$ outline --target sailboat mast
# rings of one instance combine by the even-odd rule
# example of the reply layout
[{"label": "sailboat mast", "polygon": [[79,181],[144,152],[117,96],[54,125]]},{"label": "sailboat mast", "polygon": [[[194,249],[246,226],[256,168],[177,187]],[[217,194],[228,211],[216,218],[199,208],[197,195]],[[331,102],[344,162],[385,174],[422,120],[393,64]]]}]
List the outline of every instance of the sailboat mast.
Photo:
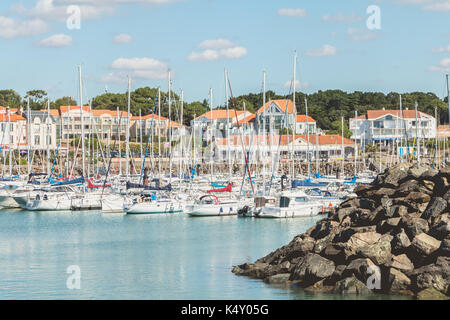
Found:
[{"label": "sailboat mast", "polygon": [[130,110],[131,86],[131,78],[132,77],[128,76],[128,85],[127,112],[128,112],[127,117],[128,118],[126,128],[126,170],[127,180],[129,177],[130,172],[129,163],[129,149],[130,151],[129,142],[129,127],[130,123],[128,115],[130,114]]},{"label": "sailboat mast", "polygon": [[226,129],[227,153],[228,161],[229,177],[229,181],[231,181],[232,170],[231,165],[231,152],[229,142],[229,105],[228,88],[227,83],[228,85],[228,73],[226,68],[224,72],[225,76],[225,92],[226,106],[227,120]]},{"label": "sailboat mast", "polygon": [[7,124],[8,128],[8,136],[9,154],[9,176],[12,177],[12,155],[11,130],[11,124],[10,113],[10,109],[8,106],[7,110],[8,116],[8,120]]},{"label": "sailboat mast", "polygon": [[171,185],[172,175],[172,145],[171,147],[172,141],[172,137],[171,118],[171,71],[169,68],[168,73],[168,95],[169,117],[168,122],[169,120],[169,182]]},{"label": "sailboat mast", "polygon": [[161,107],[161,94],[160,87],[158,87],[158,159],[158,167],[159,181],[161,181],[161,129],[160,131],[161,125],[160,121]]},{"label": "sailboat mast", "polygon": [[32,141],[31,140],[31,121],[30,104],[30,100],[28,96],[27,103],[27,116],[28,114],[27,121],[28,131],[27,129],[28,137],[27,136],[28,143],[28,151],[27,156],[28,162],[27,160],[28,166],[28,174],[30,174],[32,170],[31,155],[31,149],[32,151],[31,145]]},{"label": "sailboat mast", "polygon": [[345,156],[344,139],[344,118],[342,115],[341,120],[341,130],[342,134],[341,141],[342,147],[341,145],[342,153],[342,178],[344,178],[345,162]]},{"label": "sailboat mast", "polygon": [[119,164],[119,175],[123,174],[122,173],[122,168],[121,151],[121,144],[120,120],[119,107],[117,107],[117,128],[118,146]]},{"label": "sailboat mast", "polygon": [[[79,74],[79,83],[80,103],[80,108],[81,128],[81,136],[82,142],[81,140],[82,148],[82,172],[84,178],[86,173],[85,168],[85,145],[84,126],[83,107],[83,103],[82,78],[82,74],[81,65],[78,66]],[[84,193],[84,189],[83,187],[83,191]]]},{"label": "sailboat mast", "polygon": [[180,181],[179,183],[181,189],[182,175],[182,165],[184,149],[183,148],[183,136],[181,132],[183,125],[183,118],[184,98],[184,92],[185,91],[181,90],[180,97],[181,101],[180,114],[180,121],[178,133],[180,139],[180,143],[179,162],[179,176]]},{"label": "sailboat mast", "polygon": [[292,160],[291,158],[292,166],[292,179],[295,179],[295,159],[294,148],[296,129],[296,118],[297,114],[296,109],[296,77],[297,57],[297,53],[295,50],[294,54],[294,58],[293,79],[293,108],[292,135],[292,143],[291,152]]},{"label": "sailboat mast", "polygon": [[46,123],[47,131],[46,139],[47,149],[47,173],[51,174],[50,173],[50,145],[49,143],[51,138],[50,125],[50,101],[51,100],[47,99],[47,119]]},{"label": "sailboat mast", "polygon": [[213,117],[212,107],[213,101],[213,97],[212,88],[210,88],[209,95],[210,116],[210,140],[211,138],[210,147],[210,167],[211,181],[212,183],[213,175],[213,157],[212,159],[213,153],[213,137],[212,139],[213,131],[213,122],[214,124]]},{"label": "sailboat mast", "polygon": [[[356,139],[355,138],[354,151],[354,175],[355,179],[357,175],[357,163],[358,149],[356,141]],[[357,121],[358,115],[358,113],[355,109],[355,122]]]},{"label": "sailboat mast", "polygon": [[142,142],[143,144],[142,137],[142,120],[141,109],[139,109],[139,132],[140,140],[139,138],[140,144],[140,158],[142,162],[143,155]]},{"label": "sailboat mast", "polygon": [[[309,156],[309,127],[307,122],[307,149],[306,158],[308,169],[308,180],[310,177],[311,169],[310,165]],[[307,99],[305,96],[305,107],[306,119],[308,119],[308,108]]]},{"label": "sailboat mast", "polygon": [[417,109],[418,105],[416,100],[415,102],[415,118],[416,134],[417,146],[417,161],[419,165],[420,163],[420,142],[418,134],[418,126],[419,128],[418,119],[418,113]]},{"label": "sailboat mast", "polygon": [[263,135],[262,133],[263,139],[263,155],[262,159],[263,165],[263,195],[267,194],[266,193],[266,165],[265,167],[266,162],[267,152],[266,148],[267,144],[266,129],[266,73],[264,70],[263,75]]}]

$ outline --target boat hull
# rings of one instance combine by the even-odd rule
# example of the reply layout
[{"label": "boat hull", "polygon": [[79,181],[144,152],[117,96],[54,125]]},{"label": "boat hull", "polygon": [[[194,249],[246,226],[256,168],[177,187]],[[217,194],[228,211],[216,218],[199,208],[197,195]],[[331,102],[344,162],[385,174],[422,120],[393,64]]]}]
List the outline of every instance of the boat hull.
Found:
[{"label": "boat hull", "polygon": [[226,205],[195,205],[187,207],[189,216],[194,217],[200,217],[223,216],[233,216],[237,215],[237,204],[230,204]]},{"label": "boat hull", "polygon": [[314,205],[312,206],[298,206],[291,208],[268,207],[264,207],[261,211],[256,217],[259,218],[277,219],[284,218],[311,217],[316,216],[323,213],[323,205]]},{"label": "boat hull", "polygon": [[49,200],[29,200],[26,206],[26,209],[30,211],[56,211],[71,210],[71,200],[69,199],[53,199]]},{"label": "boat hull", "polygon": [[137,203],[130,206],[124,205],[122,210],[128,214],[138,215],[141,214],[171,214],[180,213],[184,212],[182,204],[175,203],[171,202],[157,202],[153,203]]}]

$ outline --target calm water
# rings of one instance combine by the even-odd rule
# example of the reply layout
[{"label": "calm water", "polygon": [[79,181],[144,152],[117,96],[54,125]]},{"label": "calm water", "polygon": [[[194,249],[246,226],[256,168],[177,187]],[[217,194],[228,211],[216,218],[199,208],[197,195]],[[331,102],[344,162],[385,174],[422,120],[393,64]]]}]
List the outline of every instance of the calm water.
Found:
[{"label": "calm water", "polygon": [[[337,296],[313,296],[296,289],[289,290],[268,285],[260,281],[236,276],[231,273],[232,266],[246,262],[252,262],[290,241],[296,235],[305,231],[321,217],[289,220],[241,219],[231,217],[191,218],[184,214],[165,216],[161,215],[143,216],[103,215],[99,212],[76,212],[40,213],[9,210],[0,212],[0,299],[284,299],[341,298]],[[81,290],[69,290],[66,285],[68,275],[65,270],[72,265],[79,265],[81,272]]]}]

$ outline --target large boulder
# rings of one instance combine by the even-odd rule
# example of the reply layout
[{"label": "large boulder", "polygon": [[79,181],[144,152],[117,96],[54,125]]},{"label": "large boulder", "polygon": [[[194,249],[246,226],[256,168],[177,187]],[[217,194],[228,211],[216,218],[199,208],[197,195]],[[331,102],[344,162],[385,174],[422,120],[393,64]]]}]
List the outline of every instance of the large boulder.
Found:
[{"label": "large boulder", "polygon": [[366,283],[368,278],[374,273],[374,267],[377,267],[376,266],[370,259],[366,258],[359,258],[350,262],[345,268],[342,272],[342,278],[346,278],[354,276],[355,277],[359,280],[365,283]]},{"label": "large boulder", "polygon": [[441,243],[441,245],[438,251],[438,254],[439,256],[450,257],[450,239],[448,238],[446,239],[444,239]]},{"label": "large boulder", "polygon": [[428,205],[426,209],[423,213],[421,217],[424,219],[428,220],[433,219],[437,217],[445,211],[447,207],[447,201],[440,197],[436,197],[432,198]]},{"label": "large boulder", "polygon": [[290,277],[290,281],[298,280],[302,281],[306,285],[312,284],[324,278],[326,278],[332,275],[335,269],[335,265],[333,261],[324,258],[317,254],[309,253],[296,265]]},{"label": "large boulder", "polygon": [[410,214],[403,217],[401,219],[399,223],[399,227],[403,228],[405,232],[411,240],[416,236],[424,232],[428,232],[429,228],[427,220],[420,218]]},{"label": "large boulder", "polygon": [[433,288],[449,296],[450,270],[450,258],[446,257],[439,257],[434,264],[427,265],[417,269],[410,273],[410,278],[412,281],[412,286],[415,291],[418,292],[428,288]]},{"label": "large boulder", "polygon": [[411,285],[411,280],[404,274],[400,271],[394,268],[390,268],[388,276],[389,280],[389,284],[390,292],[399,292],[407,290],[409,290]]},{"label": "large boulder", "polygon": [[357,251],[358,255],[369,259],[378,265],[382,265],[388,263],[391,259],[391,248],[390,239],[386,238],[381,238],[380,240],[373,244],[368,245],[360,247]]},{"label": "large boulder", "polygon": [[417,299],[420,300],[434,300],[432,301],[439,300],[450,300],[450,297],[449,297],[435,289],[431,287],[426,289],[425,289],[417,293]]},{"label": "large boulder", "polygon": [[396,269],[402,271],[411,271],[414,269],[414,265],[411,261],[407,256],[406,254],[402,254],[397,256],[392,256],[391,261],[386,265],[388,266]]},{"label": "large boulder", "polygon": [[435,251],[439,249],[441,243],[442,242],[424,233],[422,233],[414,237],[413,241],[411,243],[412,248],[416,251],[415,252],[421,256],[429,256]]},{"label": "large boulder", "polygon": [[411,243],[407,235],[402,228],[398,233],[396,233],[391,242],[392,253],[396,254],[400,254],[406,252],[407,248],[411,245]]},{"label": "large boulder", "polygon": [[381,237],[382,235],[376,232],[371,231],[373,232],[357,233],[353,234],[346,243],[347,247],[352,250],[356,252],[359,248],[376,243]]},{"label": "large boulder", "polygon": [[274,275],[264,278],[264,281],[270,284],[286,284],[290,277],[290,273],[282,273]]},{"label": "large boulder", "polygon": [[450,221],[446,221],[442,220],[440,221],[434,225],[432,227],[429,231],[429,235],[430,235],[439,240],[442,240],[446,238],[450,235]]},{"label": "large boulder", "polygon": [[344,294],[368,295],[372,293],[373,292],[369,289],[368,289],[366,285],[353,276],[354,277],[349,277],[341,280],[336,283],[334,291],[335,293]]}]

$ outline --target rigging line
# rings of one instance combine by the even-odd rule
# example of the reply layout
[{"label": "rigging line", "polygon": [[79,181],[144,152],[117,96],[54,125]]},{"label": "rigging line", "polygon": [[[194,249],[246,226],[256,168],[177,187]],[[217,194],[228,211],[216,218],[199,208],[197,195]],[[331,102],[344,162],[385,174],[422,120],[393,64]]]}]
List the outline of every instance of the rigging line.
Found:
[{"label": "rigging line", "polygon": [[[110,171],[112,159],[112,156],[110,155],[109,163],[108,164],[108,168],[105,177],[102,189],[101,198],[103,197],[104,192],[106,184],[107,179]],[[119,122],[118,125],[118,129],[117,133],[120,137],[120,128],[121,122],[124,112],[120,112]],[[118,139],[116,139],[114,140],[113,149],[111,150],[115,150],[116,143]],[[119,157],[119,161],[121,161],[121,157]]]},{"label": "rigging line", "polygon": [[254,189],[253,183],[251,175],[251,172],[249,168],[248,162],[247,155],[245,152],[240,124],[239,124],[237,112],[236,107],[235,99],[232,92],[231,84],[229,78],[228,79],[228,84],[230,91],[230,95],[232,104],[234,107],[235,115],[237,123],[239,135],[240,135],[245,161],[249,176],[250,182],[250,186],[251,184],[253,194],[255,194]]},{"label": "rigging line", "polygon": [[[143,172],[145,167],[146,157],[150,142],[152,133],[153,131],[153,126],[155,121],[153,116],[152,119],[151,125],[148,131],[147,143],[144,155],[144,159],[142,164],[140,177],[139,181],[139,185],[141,183],[143,175]],[[152,111],[152,115],[154,115],[157,107],[158,97],[156,97],[155,100],[154,107]],[[142,123],[140,123],[140,126],[142,126]]]},{"label": "rigging line", "polygon": [[[286,123],[286,117],[287,116],[283,117],[281,131],[279,135],[279,139],[276,156],[276,161],[273,162],[272,170],[272,174],[270,179],[269,188],[269,195],[270,193],[270,192],[274,176],[275,172],[275,168],[277,164],[279,161],[279,154],[281,141],[283,129],[285,129]],[[286,96],[288,97],[292,94],[293,84],[293,79],[292,79],[288,95]],[[286,99],[285,112],[287,115],[288,107],[288,99]],[[289,134],[286,135],[289,136]]]}]

